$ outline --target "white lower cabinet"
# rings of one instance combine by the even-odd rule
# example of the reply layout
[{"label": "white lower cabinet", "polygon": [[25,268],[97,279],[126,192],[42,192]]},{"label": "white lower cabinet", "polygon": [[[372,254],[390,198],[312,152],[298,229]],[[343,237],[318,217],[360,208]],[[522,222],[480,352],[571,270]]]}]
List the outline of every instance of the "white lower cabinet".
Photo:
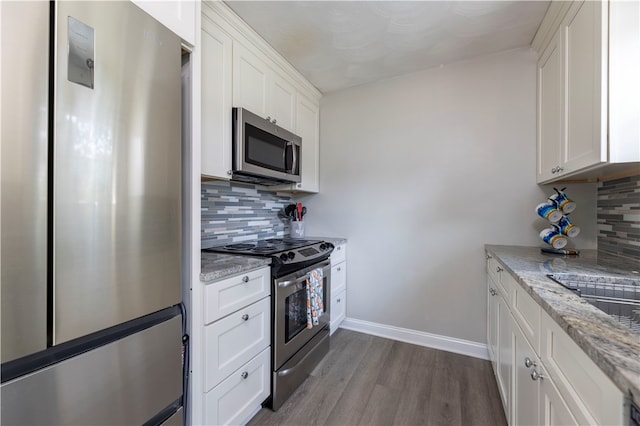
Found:
[{"label": "white lower cabinet", "polygon": [[333,334],[339,327],[346,316],[346,244],[343,243],[336,246],[330,257],[331,263],[331,296],[330,314],[331,318],[330,325],[330,334]]},{"label": "white lower cabinet", "polygon": [[242,367],[236,371],[205,395],[205,425],[232,425],[241,424],[270,395],[270,348],[267,348]]},{"label": "white lower cabinet", "polygon": [[[539,425],[623,424],[623,394],[615,385],[579,347],[504,268],[497,260],[487,255],[488,306],[487,341],[489,352],[508,423],[512,425]],[[504,298],[503,291],[510,296]]]},{"label": "white lower cabinet", "polygon": [[239,424],[247,420],[250,415],[259,409],[261,405],[270,395],[271,348],[271,325],[270,267],[266,267],[221,280],[205,284],[204,294],[203,337],[204,342],[202,351],[204,372],[202,391],[204,423],[208,425],[226,425]]}]

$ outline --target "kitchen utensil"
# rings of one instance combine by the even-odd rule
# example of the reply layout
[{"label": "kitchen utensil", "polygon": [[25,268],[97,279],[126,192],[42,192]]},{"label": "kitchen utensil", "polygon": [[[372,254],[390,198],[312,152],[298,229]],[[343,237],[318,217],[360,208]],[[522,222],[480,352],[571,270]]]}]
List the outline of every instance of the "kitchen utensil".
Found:
[{"label": "kitchen utensil", "polygon": [[297,206],[297,210],[298,216],[297,216],[299,221],[302,221],[302,217],[303,215],[302,210],[303,212],[303,207],[301,203],[298,203]]}]

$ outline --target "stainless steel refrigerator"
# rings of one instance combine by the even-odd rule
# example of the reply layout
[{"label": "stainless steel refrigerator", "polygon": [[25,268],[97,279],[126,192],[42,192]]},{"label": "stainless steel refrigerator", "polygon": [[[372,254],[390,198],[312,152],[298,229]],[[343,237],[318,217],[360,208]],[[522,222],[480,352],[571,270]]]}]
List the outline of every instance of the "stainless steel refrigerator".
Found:
[{"label": "stainless steel refrigerator", "polygon": [[180,39],[129,1],[85,2],[1,1],[0,5],[1,27],[1,243],[1,424],[182,424],[183,398],[183,312],[181,300],[181,51]]}]

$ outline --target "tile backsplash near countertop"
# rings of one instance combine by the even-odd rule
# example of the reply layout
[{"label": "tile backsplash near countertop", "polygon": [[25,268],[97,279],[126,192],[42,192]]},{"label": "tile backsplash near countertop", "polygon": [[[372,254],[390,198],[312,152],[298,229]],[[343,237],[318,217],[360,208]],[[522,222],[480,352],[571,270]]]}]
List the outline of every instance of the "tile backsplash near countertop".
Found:
[{"label": "tile backsplash near countertop", "polygon": [[598,183],[597,192],[597,242],[598,252],[616,255],[640,261],[640,174],[637,175]]},{"label": "tile backsplash near countertop", "polygon": [[293,202],[290,194],[271,191],[254,185],[225,181],[210,181],[201,183],[201,248],[207,248],[215,245],[228,244],[247,240],[280,237],[289,234],[289,223],[287,219],[278,217],[278,213],[287,205]]}]

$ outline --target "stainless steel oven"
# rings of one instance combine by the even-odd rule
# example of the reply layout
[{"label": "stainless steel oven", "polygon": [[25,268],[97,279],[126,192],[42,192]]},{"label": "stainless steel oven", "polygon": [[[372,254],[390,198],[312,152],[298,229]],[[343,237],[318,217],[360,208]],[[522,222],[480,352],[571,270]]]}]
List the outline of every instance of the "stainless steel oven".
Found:
[{"label": "stainless steel oven", "polygon": [[[279,278],[274,279],[274,320],[273,324],[274,366],[272,388],[272,409],[277,410],[297,387],[303,382],[311,371],[329,350],[330,298],[331,267],[329,259]],[[322,269],[323,285],[324,314],[317,319],[319,323],[311,328],[307,328],[307,281],[310,273],[316,269]]]}]

